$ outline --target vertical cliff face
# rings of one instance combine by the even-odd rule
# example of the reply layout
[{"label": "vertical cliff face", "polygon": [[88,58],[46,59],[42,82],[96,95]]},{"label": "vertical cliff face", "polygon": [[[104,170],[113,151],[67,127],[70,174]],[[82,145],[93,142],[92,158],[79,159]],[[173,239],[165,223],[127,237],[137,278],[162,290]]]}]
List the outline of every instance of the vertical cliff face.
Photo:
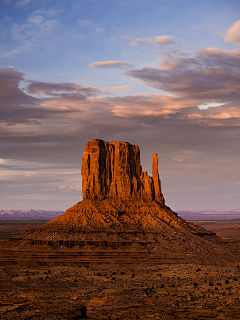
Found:
[{"label": "vertical cliff face", "polygon": [[82,161],[82,183],[83,199],[102,199],[109,198],[125,200],[135,199],[154,200],[160,203],[164,204],[164,198],[161,189],[161,184],[158,172],[158,159],[157,154],[153,154],[153,168],[152,177],[148,176],[146,171],[142,171],[140,163],[140,151],[138,146],[125,142],[121,142],[117,141],[109,143],[99,139],[94,139],[86,144]]}]

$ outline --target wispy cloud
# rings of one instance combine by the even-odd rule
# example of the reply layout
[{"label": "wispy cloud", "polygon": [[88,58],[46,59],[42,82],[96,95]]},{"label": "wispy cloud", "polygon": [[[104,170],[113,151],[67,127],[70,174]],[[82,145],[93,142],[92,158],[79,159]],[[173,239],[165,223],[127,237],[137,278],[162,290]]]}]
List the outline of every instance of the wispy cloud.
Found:
[{"label": "wispy cloud", "polygon": [[31,0],[18,0],[17,3],[18,5],[23,6],[27,5],[29,3],[33,1]]},{"label": "wispy cloud", "polygon": [[103,61],[101,62],[94,62],[88,65],[91,67],[94,68],[116,68],[129,67],[131,66],[131,62],[129,61]]},{"label": "wispy cloud", "polygon": [[111,91],[116,91],[118,92],[123,91],[127,91],[135,89],[134,87],[131,87],[127,85],[123,86],[113,87],[105,87],[104,90]]},{"label": "wispy cloud", "polygon": [[129,36],[120,36],[122,39],[130,41],[131,44],[134,45],[150,45],[154,44],[154,45],[162,47],[163,46],[174,43],[174,38],[168,35],[160,35],[158,36],[146,38],[133,38]]},{"label": "wispy cloud", "polygon": [[0,53],[0,57],[6,58],[21,54],[25,52],[31,52],[35,48],[39,47],[44,42],[46,48],[49,43],[47,39],[56,34],[59,30],[59,22],[55,19],[49,18],[49,12],[41,10],[31,14],[26,20],[22,23],[17,22],[11,23],[11,21],[5,21],[5,25],[3,25],[4,34],[9,40],[8,45],[1,46]]}]

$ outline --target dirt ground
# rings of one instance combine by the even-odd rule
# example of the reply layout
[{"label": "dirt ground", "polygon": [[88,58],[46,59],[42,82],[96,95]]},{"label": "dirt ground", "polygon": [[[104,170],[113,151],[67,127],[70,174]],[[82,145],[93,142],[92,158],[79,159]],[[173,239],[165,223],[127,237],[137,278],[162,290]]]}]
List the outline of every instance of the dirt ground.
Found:
[{"label": "dirt ground", "polygon": [[[94,264],[77,266],[42,266],[27,268],[23,266],[0,266],[0,319],[47,319],[81,319],[79,308],[86,307],[88,319],[100,320],[155,319],[167,320],[174,319],[214,319],[218,320],[222,319],[231,320],[240,319],[240,264],[233,264],[226,266],[217,266],[190,264],[156,264],[151,266],[135,264],[128,266],[121,266],[112,264],[95,266]],[[212,230],[220,236],[240,241],[240,224],[221,223],[205,223],[201,224],[208,230]],[[22,231],[27,226],[15,223],[12,230],[10,224],[3,225],[5,240],[8,235]]]},{"label": "dirt ground", "polygon": [[79,267],[41,267],[31,269],[6,267],[0,269],[0,305],[1,319],[74,319],[75,310],[79,307],[86,306],[88,319],[202,319],[240,319],[240,305],[239,301],[240,287],[240,265],[226,266],[209,266],[189,264],[172,264],[174,265],[137,266],[125,267],[111,266],[93,267],[88,265]]}]

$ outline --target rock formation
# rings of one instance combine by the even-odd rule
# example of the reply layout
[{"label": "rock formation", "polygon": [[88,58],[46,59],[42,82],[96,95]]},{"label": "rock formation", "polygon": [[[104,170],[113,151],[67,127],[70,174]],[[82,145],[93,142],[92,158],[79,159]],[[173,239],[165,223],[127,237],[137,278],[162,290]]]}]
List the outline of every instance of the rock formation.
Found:
[{"label": "rock formation", "polygon": [[74,262],[71,255],[71,263],[95,262],[101,260],[136,261],[182,261],[215,263],[219,261],[224,261],[237,259],[239,252],[239,245],[226,243],[214,234],[193,223],[188,222],[180,217],[168,207],[165,204],[158,172],[158,158],[157,153],[153,153],[152,177],[142,170],[140,162],[140,154],[139,147],[126,142],[115,141],[109,143],[99,139],[94,139],[86,144],[82,161],[82,182],[83,200],[70,208],[62,215],[37,228],[28,230],[20,236],[4,242],[1,246],[10,250],[15,247],[18,251],[28,247],[41,253],[45,250],[58,250],[58,255],[63,254],[65,261],[71,247],[76,255]]},{"label": "rock formation", "polygon": [[155,200],[161,204],[164,204],[164,198],[161,191],[161,185],[158,173],[158,158],[156,153],[153,154],[153,177],[148,176],[146,171],[142,171],[140,163],[140,151],[138,146],[125,142],[121,142],[117,141],[109,143],[99,139],[94,139],[86,144],[82,161],[82,185],[83,199],[116,199],[137,201],[141,199],[148,200]]}]

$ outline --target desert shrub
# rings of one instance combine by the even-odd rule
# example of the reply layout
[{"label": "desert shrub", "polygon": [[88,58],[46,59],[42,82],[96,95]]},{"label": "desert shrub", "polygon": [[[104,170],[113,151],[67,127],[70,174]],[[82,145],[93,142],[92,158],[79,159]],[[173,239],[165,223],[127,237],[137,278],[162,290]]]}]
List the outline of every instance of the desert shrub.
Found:
[{"label": "desert shrub", "polygon": [[124,275],[125,275],[125,271],[124,273],[123,271],[119,274]]},{"label": "desert shrub", "polygon": [[131,276],[131,278],[133,278],[137,275],[133,273]]},{"label": "desert shrub", "polygon": [[112,272],[112,275],[116,275],[116,272]]},{"label": "desert shrub", "polygon": [[235,277],[235,278],[232,279],[235,281],[239,280]]},{"label": "desert shrub", "polygon": [[196,287],[198,286],[198,283],[195,282],[194,284],[193,282],[193,286]]},{"label": "desert shrub", "polygon": [[230,281],[226,279],[225,282],[227,284],[231,283],[230,282]]},{"label": "desert shrub", "polygon": [[112,277],[111,280],[116,280],[116,278],[114,277]]},{"label": "desert shrub", "polygon": [[211,286],[215,285],[214,284],[214,283],[210,281],[209,284]]},{"label": "desert shrub", "polygon": [[100,271],[99,273],[98,271],[97,276],[101,276],[102,275]]},{"label": "desert shrub", "polygon": [[218,282],[217,281],[216,285],[221,286],[222,284]]},{"label": "desert shrub", "polygon": [[196,271],[197,272],[201,271],[201,268],[197,268]]},{"label": "desert shrub", "polygon": [[163,284],[161,284],[161,288],[164,288],[165,285]]},{"label": "desert shrub", "polygon": [[218,289],[218,287],[215,287],[216,292]]},{"label": "desert shrub", "polygon": [[175,287],[175,284],[170,284],[169,287]]}]

